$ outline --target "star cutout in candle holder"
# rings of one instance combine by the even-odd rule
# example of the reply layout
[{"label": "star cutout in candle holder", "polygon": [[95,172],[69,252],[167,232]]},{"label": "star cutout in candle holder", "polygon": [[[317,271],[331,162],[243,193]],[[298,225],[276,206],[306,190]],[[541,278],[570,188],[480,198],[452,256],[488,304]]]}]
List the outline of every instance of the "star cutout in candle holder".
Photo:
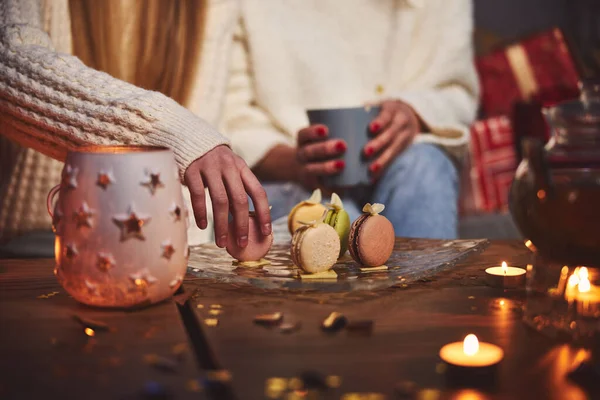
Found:
[{"label": "star cutout in candle holder", "polygon": [[130,238],[136,238],[141,240],[145,240],[145,237],[142,231],[142,227],[150,221],[151,217],[138,214],[134,209],[134,204],[130,205],[126,214],[120,214],[113,217],[113,221],[121,230],[121,241],[124,241]]},{"label": "star cutout in candle holder", "polygon": [[182,211],[180,206],[179,206],[175,203],[174,202],[170,209],[170,213],[173,217],[175,222],[176,221],[180,221],[182,216]]},{"label": "star cutout in candle holder", "polygon": [[146,171],[146,175],[147,175],[145,180],[141,182],[141,185],[148,187],[152,195],[154,195],[157,189],[163,187],[164,187],[164,185],[160,178],[160,173],[155,171]]},{"label": "star cutout in candle holder", "polygon": [[64,253],[65,257],[69,259],[72,259],[78,255],[78,251],[75,244],[68,244],[65,246]]},{"label": "star cutout in candle holder", "polygon": [[63,170],[62,180],[61,182],[64,187],[72,189],[77,188],[77,181],[76,177],[78,173],[78,168],[76,167],[74,168],[69,165],[66,165],[64,171]]},{"label": "star cutout in candle holder", "polygon": [[174,288],[180,285],[183,279],[181,275],[177,274],[174,279],[170,282],[169,286],[170,288]]},{"label": "star cutout in candle holder", "polygon": [[148,287],[152,285],[158,281],[158,279],[151,275],[147,268],[145,268],[136,273],[128,275],[132,281],[135,286],[135,289],[145,291]]},{"label": "star cutout in candle holder", "polygon": [[115,182],[115,180],[111,172],[100,171],[98,175],[96,184],[101,187],[105,190],[111,184]]},{"label": "star cutout in candle holder", "polygon": [[52,229],[54,233],[58,233],[58,225],[62,219],[63,215],[60,209],[56,209],[53,215],[52,222]]},{"label": "star cutout in candle holder", "polygon": [[170,240],[166,240],[168,241],[164,241],[161,245],[162,251],[162,257],[166,258],[166,259],[170,260],[172,256],[175,252],[175,249]]},{"label": "star cutout in candle holder", "polygon": [[98,286],[98,285],[91,282],[86,279],[85,282],[86,288],[88,289],[88,293],[92,295],[97,296],[99,295]]},{"label": "star cutout in candle holder", "polygon": [[91,218],[96,212],[90,208],[89,208],[88,204],[84,201],[80,207],[74,213],[74,217],[73,217],[76,222],[77,228],[84,226],[90,228],[92,227],[92,223]]},{"label": "star cutout in candle holder", "polygon": [[110,253],[100,252],[97,255],[97,263],[96,265],[99,270],[103,272],[107,272],[115,266],[115,261],[113,257]]}]

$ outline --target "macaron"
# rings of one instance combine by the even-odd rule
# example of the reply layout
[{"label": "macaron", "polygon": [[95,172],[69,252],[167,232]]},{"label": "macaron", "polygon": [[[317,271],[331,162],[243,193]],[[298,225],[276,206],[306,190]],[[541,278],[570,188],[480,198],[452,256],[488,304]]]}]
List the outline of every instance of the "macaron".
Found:
[{"label": "macaron", "polygon": [[322,196],[320,189],[316,189],[312,194],[310,198],[299,203],[293,207],[288,216],[288,228],[291,235],[301,226],[301,222],[307,222],[321,220],[323,215],[328,210],[325,206],[321,204]]},{"label": "macaron", "polygon": [[372,205],[368,203],[363,208],[363,213],[352,225],[349,236],[349,250],[352,257],[356,262],[364,266],[371,267],[381,266],[387,261],[392,253],[395,242],[395,235],[393,227],[390,221],[380,214],[384,209],[385,205],[376,203]]},{"label": "macaron", "polygon": [[237,243],[237,237],[234,222],[230,221],[228,228],[228,243],[225,250],[235,259],[242,262],[257,261],[264,257],[267,254],[271,247],[273,242],[273,235],[272,233],[266,236],[262,234],[259,223],[256,216],[253,212],[250,212],[248,230],[248,245],[242,249]]},{"label": "macaron", "polygon": [[340,239],[340,243],[341,247],[339,257],[342,257],[348,249],[348,238],[351,224],[349,214],[343,209],[343,204],[339,196],[335,193],[332,193],[331,201],[328,205],[329,209],[325,217],[324,222],[329,225],[332,226],[337,233]]},{"label": "macaron", "polygon": [[292,260],[296,266],[308,273],[317,273],[326,271],[332,268],[337,261],[340,250],[340,240],[338,235],[334,228],[322,222],[314,222],[300,227],[293,235],[291,247],[291,254]]}]

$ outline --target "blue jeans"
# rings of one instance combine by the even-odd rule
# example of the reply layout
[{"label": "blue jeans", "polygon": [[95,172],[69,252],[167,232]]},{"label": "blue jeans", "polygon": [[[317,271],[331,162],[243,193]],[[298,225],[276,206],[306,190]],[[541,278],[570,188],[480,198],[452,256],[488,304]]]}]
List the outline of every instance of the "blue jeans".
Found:
[{"label": "blue jeans", "polygon": [[[361,213],[362,206],[368,202],[385,204],[386,208],[383,213],[393,224],[396,236],[428,238],[453,239],[457,238],[457,205],[459,189],[458,174],[455,166],[444,152],[434,144],[418,143],[412,145],[394,160],[377,183],[370,187],[353,189],[344,193],[342,197],[345,207],[353,222]],[[272,210],[272,219],[274,220],[288,214],[292,207],[300,201],[309,197],[310,193],[300,186],[292,183],[268,183],[263,185],[267,193]]]}]

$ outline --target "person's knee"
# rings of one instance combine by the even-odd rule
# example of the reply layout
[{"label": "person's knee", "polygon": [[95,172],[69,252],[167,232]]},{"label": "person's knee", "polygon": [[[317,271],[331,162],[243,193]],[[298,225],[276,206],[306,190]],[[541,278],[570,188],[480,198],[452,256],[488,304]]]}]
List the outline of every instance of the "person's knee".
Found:
[{"label": "person's knee", "polygon": [[418,143],[411,146],[401,155],[397,159],[391,166],[387,179],[393,181],[397,185],[406,186],[408,181],[412,182],[415,188],[420,188],[420,190],[437,192],[444,187],[458,190],[458,173],[455,166],[445,152],[436,145],[425,143]]}]

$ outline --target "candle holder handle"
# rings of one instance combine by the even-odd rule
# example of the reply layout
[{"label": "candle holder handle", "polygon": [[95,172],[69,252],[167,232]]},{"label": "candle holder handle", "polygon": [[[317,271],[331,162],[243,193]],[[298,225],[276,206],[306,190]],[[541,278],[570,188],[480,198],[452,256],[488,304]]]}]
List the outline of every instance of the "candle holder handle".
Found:
[{"label": "candle holder handle", "polygon": [[48,213],[52,219],[54,219],[53,206],[54,198],[60,189],[61,188],[61,184],[59,184],[55,186],[49,191],[47,198],[47,209]]}]

